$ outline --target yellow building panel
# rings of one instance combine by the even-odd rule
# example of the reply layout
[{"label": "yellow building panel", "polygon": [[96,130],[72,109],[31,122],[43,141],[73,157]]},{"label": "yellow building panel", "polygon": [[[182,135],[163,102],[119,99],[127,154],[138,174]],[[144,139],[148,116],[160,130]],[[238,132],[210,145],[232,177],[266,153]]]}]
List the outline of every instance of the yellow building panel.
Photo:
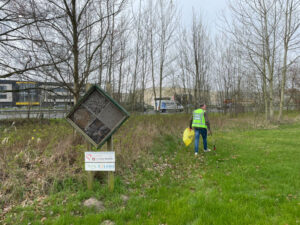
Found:
[{"label": "yellow building panel", "polygon": [[36,84],[36,82],[24,81],[20,81],[15,83],[19,84]]},{"label": "yellow building panel", "polygon": [[16,102],[16,105],[38,105],[41,103],[37,102]]}]

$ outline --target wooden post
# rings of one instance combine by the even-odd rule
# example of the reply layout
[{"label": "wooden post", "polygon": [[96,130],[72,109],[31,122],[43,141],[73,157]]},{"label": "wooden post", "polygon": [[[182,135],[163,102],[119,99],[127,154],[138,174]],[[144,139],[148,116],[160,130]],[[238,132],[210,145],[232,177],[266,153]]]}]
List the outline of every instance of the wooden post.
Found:
[{"label": "wooden post", "polygon": [[[92,190],[93,189],[94,177],[94,171],[86,171],[88,172],[87,177],[87,184],[88,190]],[[88,141],[87,143],[87,150],[90,151],[91,151],[91,145]]]},{"label": "wooden post", "polygon": [[[113,191],[114,189],[114,172],[110,171],[108,173],[108,187],[110,191]],[[108,139],[107,144],[107,151],[113,151],[113,138],[112,136]]]},{"label": "wooden post", "polygon": [[[114,189],[114,173],[110,171],[108,173],[108,187],[110,191],[113,191]],[[113,137],[111,136],[107,141],[107,151],[113,151]],[[110,82],[107,82],[106,85],[106,90],[110,96],[111,94],[112,96],[112,87]]]},{"label": "wooden post", "polygon": [[[87,179],[87,184],[88,190],[92,190],[93,189],[94,177],[94,173],[95,175],[94,171],[86,171],[88,172]],[[90,144],[87,140],[86,142],[87,146],[87,151],[91,151],[92,147],[91,142]],[[86,92],[87,92],[91,86],[91,84],[86,84],[86,88],[85,86]]]}]

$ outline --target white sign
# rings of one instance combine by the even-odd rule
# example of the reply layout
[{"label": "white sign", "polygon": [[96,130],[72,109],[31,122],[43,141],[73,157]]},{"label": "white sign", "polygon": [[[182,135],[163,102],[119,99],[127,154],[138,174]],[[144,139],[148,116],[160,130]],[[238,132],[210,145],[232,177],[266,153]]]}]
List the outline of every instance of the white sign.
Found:
[{"label": "white sign", "polygon": [[88,171],[115,171],[115,152],[85,152],[85,170]]},{"label": "white sign", "polygon": [[88,171],[115,171],[115,163],[113,162],[111,163],[85,163],[85,170]]},{"label": "white sign", "polygon": [[115,162],[115,152],[85,152],[85,162],[88,163],[100,163],[98,162],[104,163],[108,163]]}]

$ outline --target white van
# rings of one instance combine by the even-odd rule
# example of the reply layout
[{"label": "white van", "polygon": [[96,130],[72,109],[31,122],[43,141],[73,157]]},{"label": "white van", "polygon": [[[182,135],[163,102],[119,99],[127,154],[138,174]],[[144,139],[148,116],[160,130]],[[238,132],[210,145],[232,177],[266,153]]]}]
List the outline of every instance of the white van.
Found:
[{"label": "white van", "polygon": [[[183,111],[184,107],[175,101],[174,100],[155,100],[154,107],[155,111],[164,112],[179,112]],[[160,101],[160,105],[159,106],[159,101]]]}]

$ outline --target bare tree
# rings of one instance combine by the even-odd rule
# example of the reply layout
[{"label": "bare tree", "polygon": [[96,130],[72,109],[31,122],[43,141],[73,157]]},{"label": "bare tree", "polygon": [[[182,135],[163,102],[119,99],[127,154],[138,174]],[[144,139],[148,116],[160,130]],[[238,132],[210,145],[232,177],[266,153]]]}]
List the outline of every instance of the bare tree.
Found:
[{"label": "bare tree", "polygon": [[235,42],[245,49],[249,62],[253,64],[258,70],[262,78],[262,82],[265,100],[265,105],[266,107],[265,112],[267,120],[273,120],[274,112],[274,76],[278,50],[278,39],[279,31],[278,26],[281,17],[281,13],[278,1],[264,0],[239,0],[231,3],[230,8],[233,15],[233,21],[232,25],[227,21],[230,28],[228,31],[232,34]]},{"label": "bare tree", "polygon": [[[138,12],[133,13],[133,40],[131,60],[132,75],[131,92],[130,90],[132,110],[138,100],[137,94],[140,93],[140,102],[143,107],[144,91],[148,83],[151,79],[154,97],[155,100],[159,94],[160,99],[162,96],[163,80],[170,74],[167,67],[174,59],[171,55],[170,51],[173,45],[174,41],[177,17],[175,5],[171,2],[164,0],[159,0],[155,1],[148,1],[145,5],[142,1],[138,1],[139,4],[137,10]],[[157,86],[160,89],[157,91]]]},{"label": "bare tree", "polygon": [[201,17],[197,17],[194,13],[191,34],[192,35],[190,48],[192,54],[191,55],[193,58],[193,63],[191,63],[191,71],[194,76],[194,94],[195,100],[194,104],[197,105],[202,102],[208,102],[209,83],[207,82],[208,78],[208,73],[210,68],[211,56],[211,46],[208,34],[204,25],[202,21]]},{"label": "bare tree", "polygon": [[118,86],[117,97],[118,101],[121,101],[122,93],[121,94],[123,83],[123,81],[126,71],[129,68],[126,68],[126,59],[127,59],[129,55],[128,50],[128,38],[127,38],[129,34],[128,33],[128,25],[125,17],[122,17],[120,23],[119,28],[120,32],[120,36],[118,41],[119,49],[118,64],[119,62],[118,75],[119,73],[118,80]]},{"label": "bare tree", "polygon": [[300,102],[300,76],[299,74],[300,70],[299,63],[295,63],[291,66],[290,66],[287,72],[287,88],[286,92],[287,98],[286,105],[288,110],[289,109],[291,105],[293,109],[296,106],[299,110]]},{"label": "bare tree", "polygon": [[[288,65],[288,59],[289,61],[288,53],[292,50],[299,48],[300,40],[298,36],[299,34],[300,21],[299,17],[300,1],[296,0],[286,0],[280,2],[281,4],[284,15],[283,18],[283,33],[282,31],[283,36],[282,41],[283,39],[283,60],[282,75],[280,93],[280,105],[279,109],[278,120],[282,120],[283,109],[284,103],[284,96],[286,88],[286,81]],[[296,60],[292,59],[290,64]],[[298,58],[298,56],[295,57]]]},{"label": "bare tree", "polygon": [[34,71],[45,66],[49,66],[54,64],[58,64],[62,62],[62,60],[58,59],[54,62],[36,62],[32,59],[33,55],[30,50],[25,47],[25,45],[31,43],[31,41],[26,34],[28,27],[33,25],[38,22],[47,21],[59,18],[59,15],[55,15],[41,14],[33,16],[29,1],[8,0],[4,0],[0,2],[0,71],[0,78],[6,78],[21,75],[29,72]]},{"label": "bare tree", "polygon": [[[175,6],[172,1],[161,0],[157,0],[156,10],[158,14],[157,13],[158,20],[157,31],[158,39],[157,37],[158,50],[159,72],[158,71],[159,77],[159,97],[161,100],[162,96],[162,92],[163,80],[165,77],[165,70],[164,72],[165,66],[169,63],[170,59],[171,61],[173,60],[168,57],[169,50],[173,40],[172,40],[174,32],[175,32],[177,19],[176,10]],[[159,104],[160,106],[160,102],[159,100]]]},{"label": "bare tree", "polygon": [[[26,46],[30,51],[32,61],[47,65],[37,69],[35,74],[30,74],[31,78],[43,76],[43,79],[59,82],[63,86],[67,88],[73,94],[75,104],[80,96],[80,92],[84,91],[84,87],[89,78],[99,70],[100,63],[98,58],[100,50],[106,40],[111,24],[111,18],[118,14],[123,8],[126,0],[115,1],[103,0],[99,1],[93,0],[73,0],[69,1],[63,0],[56,1],[48,0],[36,1],[38,0],[31,0],[29,13],[35,22],[27,28],[26,35],[30,41]],[[46,20],[38,20],[39,15],[46,15]],[[97,32],[100,28],[101,32]],[[100,33],[102,36],[97,35]]]},{"label": "bare tree", "polygon": [[149,38],[147,46],[149,50],[150,64],[151,76],[152,84],[154,99],[158,98],[157,97],[155,80],[155,53],[157,48],[154,46],[156,46],[156,42],[155,37],[157,26],[155,22],[155,16],[154,12],[153,3],[152,1],[149,1],[147,8],[145,12],[145,16],[148,18],[144,21],[148,21],[145,24],[146,30],[146,34]]},{"label": "bare tree", "polygon": [[142,12],[142,4],[141,0],[139,2],[138,14],[137,18],[134,18],[134,22],[133,24],[135,28],[135,34],[134,38],[135,42],[134,47],[133,53],[134,51],[134,68],[133,72],[132,85],[133,85],[132,90],[131,100],[132,112],[135,108],[137,98],[136,100],[136,98],[137,92],[136,94],[137,88],[137,82],[140,63],[140,50],[142,43],[141,44],[142,35],[141,31],[142,27],[141,28]]},{"label": "bare tree", "polygon": [[[179,83],[180,81],[182,88],[183,86],[183,93],[185,96],[191,96],[192,84],[190,83],[189,60],[190,62],[189,56],[189,52],[187,46],[187,32],[184,28],[179,34],[179,39],[177,48],[178,50],[178,55],[177,59],[179,70]],[[184,103],[185,109],[187,113],[189,109],[188,104],[190,100],[188,97]]]},{"label": "bare tree", "polygon": [[207,31],[205,27],[202,19],[194,14],[191,28],[189,32],[183,31],[180,35],[180,42],[179,55],[178,60],[180,60],[179,64],[181,68],[182,74],[182,79],[185,90],[187,84],[189,92],[193,89],[194,101],[195,108],[199,103],[204,102],[208,103],[209,99],[209,91],[210,87],[209,82],[209,75],[211,67],[211,51],[212,45]]},{"label": "bare tree", "polygon": [[[145,103],[144,100],[146,86],[149,79],[148,80],[150,70],[149,55],[149,51],[148,47],[149,39],[150,39],[148,35],[146,26],[143,26],[142,33],[143,34],[142,36],[141,59],[141,93],[140,98],[141,108],[144,110]],[[148,19],[150,18],[146,16],[146,17],[143,18],[143,24],[148,24]]]},{"label": "bare tree", "polygon": [[256,86],[257,88],[256,78],[253,82],[254,75],[253,68],[249,67],[246,62],[242,58],[243,53],[240,46],[230,41],[225,35],[216,37],[215,46],[214,58],[217,63],[215,64],[214,69],[215,78],[215,83],[217,87],[219,99],[219,104],[222,105],[225,113],[228,111],[236,115],[239,113],[244,111],[243,102],[244,101],[251,97],[251,93],[257,93]]}]

